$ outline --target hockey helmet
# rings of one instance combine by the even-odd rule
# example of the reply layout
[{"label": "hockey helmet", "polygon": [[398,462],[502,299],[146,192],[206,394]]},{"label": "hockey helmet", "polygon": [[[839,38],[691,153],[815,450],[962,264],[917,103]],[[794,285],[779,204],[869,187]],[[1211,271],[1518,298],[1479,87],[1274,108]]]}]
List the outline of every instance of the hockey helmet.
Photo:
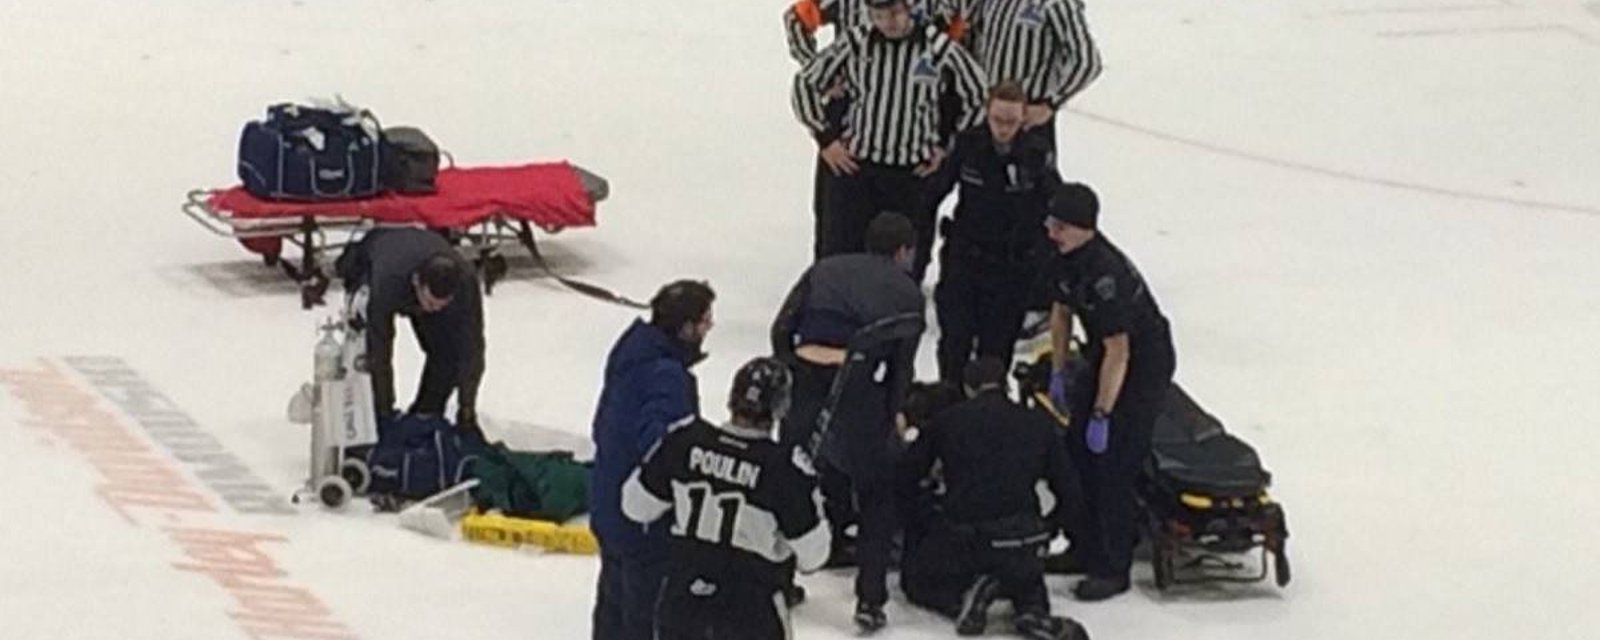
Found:
[{"label": "hockey helmet", "polygon": [[789,407],[792,383],[792,376],[787,366],[779,360],[769,357],[759,357],[751,360],[741,367],[735,375],[730,393],[728,407],[733,414],[765,421],[769,420],[775,422],[782,419]]}]

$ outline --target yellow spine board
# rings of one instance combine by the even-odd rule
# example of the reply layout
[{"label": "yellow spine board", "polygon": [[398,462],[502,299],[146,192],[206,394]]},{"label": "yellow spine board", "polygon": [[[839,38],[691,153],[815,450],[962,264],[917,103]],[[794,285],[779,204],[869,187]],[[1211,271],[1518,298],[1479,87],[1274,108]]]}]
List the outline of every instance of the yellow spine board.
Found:
[{"label": "yellow spine board", "polygon": [[463,517],[461,523],[463,538],[476,543],[512,548],[530,545],[557,552],[592,555],[598,553],[598,543],[586,524],[565,525],[550,521],[508,517],[497,513],[481,513],[474,511]]}]

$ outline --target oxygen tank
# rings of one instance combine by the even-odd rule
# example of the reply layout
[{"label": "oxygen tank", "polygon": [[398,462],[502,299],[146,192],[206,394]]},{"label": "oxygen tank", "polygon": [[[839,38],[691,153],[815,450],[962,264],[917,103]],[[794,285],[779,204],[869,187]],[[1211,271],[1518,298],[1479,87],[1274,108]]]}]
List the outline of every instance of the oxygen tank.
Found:
[{"label": "oxygen tank", "polygon": [[322,336],[315,346],[314,351],[314,380],[317,383],[336,381],[340,376],[341,363],[340,358],[342,349],[339,341],[335,338],[336,326],[330,322],[322,327]]}]

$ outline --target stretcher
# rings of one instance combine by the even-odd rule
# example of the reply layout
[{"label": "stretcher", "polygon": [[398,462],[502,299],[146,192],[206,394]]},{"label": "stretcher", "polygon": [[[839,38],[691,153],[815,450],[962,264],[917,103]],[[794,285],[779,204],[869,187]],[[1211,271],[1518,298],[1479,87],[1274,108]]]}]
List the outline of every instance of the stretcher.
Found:
[{"label": "stretcher", "polygon": [[[239,186],[217,190],[198,189],[189,192],[181,211],[210,232],[237,240],[270,266],[278,266],[300,286],[302,307],[308,309],[321,303],[331,278],[323,263],[329,251],[348,245],[352,235],[375,226],[419,226],[444,232],[478,267],[488,292],[509,270],[502,248],[519,245],[529,250],[537,266],[548,271],[535,243],[533,228],[552,234],[568,228],[595,226],[596,204],[608,195],[608,184],[597,176],[563,161],[503,167],[442,167],[437,176],[435,194],[385,194],[367,199],[321,202],[289,202],[258,199]],[[625,304],[633,302],[594,286],[557,277],[564,284],[586,294]],[[283,259],[284,244],[299,248],[299,261]]]}]

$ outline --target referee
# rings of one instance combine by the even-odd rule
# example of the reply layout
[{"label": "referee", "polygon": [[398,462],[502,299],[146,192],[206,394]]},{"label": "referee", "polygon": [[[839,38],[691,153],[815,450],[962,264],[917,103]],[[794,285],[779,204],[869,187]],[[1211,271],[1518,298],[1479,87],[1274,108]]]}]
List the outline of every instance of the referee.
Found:
[{"label": "referee", "polygon": [[1087,27],[1082,0],[983,0],[970,7],[971,47],[992,82],[1012,80],[1022,85],[1029,101],[1026,117],[1029,128],[1040,128],[1054,150],[1055,144],[1054,114],[1100,75],[1101,58]]},{"label": "referee", "polygon": [[[798,118],[812,132],[832,179],[826,194],[822,225],[825,234],[818,255],[858,252],[862,249],[866,224],[880,211],[897,211],[912,219],[919,239],[913,274],[920,280],[926,268],[933,240],[934,210],[923,179],[939,170],[954,136],[944,132],[964,130],[979,122],[986,83],[982,69],[961,46],[926,20],[915,19],[908,0],[863,0],[870,23],[842,32],[839,38],[809,61],[796,76],[793,105]],[[826,110],[827,93],[839,82],[849,103],[843,121],[829,121]],[[940,95],[951,90],[960,102],[953,114],[955,126],[940,127]]]}]

